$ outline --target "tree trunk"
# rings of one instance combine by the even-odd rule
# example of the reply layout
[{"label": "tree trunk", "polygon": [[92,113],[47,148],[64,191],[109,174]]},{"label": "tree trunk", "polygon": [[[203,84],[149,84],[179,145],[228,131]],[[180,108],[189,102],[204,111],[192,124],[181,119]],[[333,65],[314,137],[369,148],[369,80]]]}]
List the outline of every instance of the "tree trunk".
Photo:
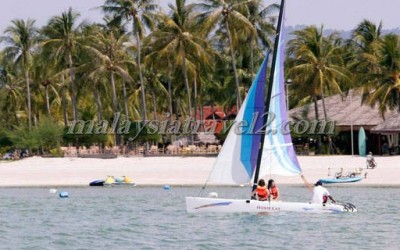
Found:
[{"label": "tree trunk", "polygon": [[[138,68],[140,80],[141,90],[141,96],[142,116],[142,120],[144,124],[147,120],[147,111],[145,93],[145,87],[143,79],[143,76],[141,68],[141,42],[140,37],[138,32],[136,31],[137,48],[138,52],[137,61]],[[144,154],[145,156],[148,154],[148,150],[149,146],[148,142],[146,140],[144,147]]]},{"label": "tree trunk", "polygon": [[28,115],[28,125],[29,131],[31,131],[32,125],[32,118],[31,101],[30,84],[30,82],[29,73],[27,69],[25,72],[26,85],[27,91],[27,97]]},{"label": "tree trunk", "polygon": [[[110,73],[110,78],[112,86],[112,90],[113,98],[112,103],[113,101],[113,106],[114,118],[115,118],[117,113],[119,112],[117,96],[116,91],[116,86],[115,82],[114,73],[112,70]],[[117,123],[115,134],[115,145],[120,145],[121,143],[121,136],[117,133],[119,126],[119,121],[116,121]]]},{"label": "tree trunk", "polygon": [[170,73],[168,76],[168,91],[169,105],[170,121],[172,121],[173,112],[173,108],[172,93],[172,88],[171,84],[172,85],[170,77]]},{"label": "tree trunk", "polygon": [[73,112],[73,118],[76,122],[78,120],[77,101],[77,95],[75,83],[75,75],[73,67],[72,53],[70,51],[68,54],[68,60],[70,76],[71,80],[70,79],[71,97]]},{"label": "tree trunk", "polygon": [[48,87],[47,83],[45,87],[46,105],[49,117],[51,117],[50,103],[49,98]]},{"label": "tree trunk", "polygon": [[[192,119],[192,109],[191,96],[191,92],[189,84],[188,75],[186,65],[186,58],[184,54],[183,63],[183,71],[185,80],[185,84],[188,96],[188,102],[189,120]],[[192,143],[193,139],[192,135],[191,133],[188,137],[188,144],[190,145]]]},{"label": "tree trunk", "polygon": [[126,83],[123,79],[122,81],[123,87],[123,92],[124,106],[126,118],[126,120],[130,120],[129,112],[128,103],[127,92],[126,87]]},{"label": "tree trunk", "polygon": [[63,111],[63,114],[64,126],[68,126],[68,117],[66,103],[66,99],[64,91],[62,91],[62,98],[61,102]]},{"label": "tree trunk", "polygon": [[157,108],[156,98],[154,90],[154,85],[153,88],[151,90],[152,99],[153,107],[153,119],[156,121],[158,121]]},{"label": "tree trunk", "polygon": [[[61,86],[61,103],[63,111],[64,126],[67,127],[68,125],[68,121],[67,106],[66,102],[65,91],[64,92]],[[62,84],[63,82],[64,84],[65,79],[64,75],[61,75]]]},{"label": "tree trunk", "polygon": [[[328,119],[326,109],[324,95],[324,94],[322,91],[321,97],[323,106],[324,118],[325,122],[328,122]],[[331,153],[332,150],[331,150],[333,146],[332,143],[332,139],[330,135],[329,134],[327,135],[328,139],[328,154],[332,154]]]},{"label": "tree trunk", "polygon": [[113,106],[113,112],[116,113],[119,111],[118,107],[118,103],[116,90],[116,86],[115,82],[114,73],[112,70],[110,73],[110,80],[112,85],[112,89],[113,99],[112,98]]},{"label": "tree trunk", "polygon": [[232,38],[229,27],[228,21],[225,18],[225,25],[227,32],[229,41],[231,58],[233,70],[234,70],[234,74],[236,86],[237,100],[237,110],[239,110],[242,103],[240,93],[240,85],[236,66],[235,53],[234,51]]},{"label": "tree trunk", "polygon": [[94,95],[97,107],[98,118],[98,122],[102,121],[103,117],[102,119],[102,107],[100,98],[99,91],[98,87],[96,86],[94,91]]},{"label": "tree trunk", "polygon": [[194,82],[194,119],[197,120],[197,102],[198,97],[197,94],[198,96],[197,89],[197,78],[195,75]]},{"label": "tree trunk", "polygon": [[[316,96],[313,97],[315,113],[315,118],[318,123],[319,120],[318,105],[317,101],[318,101]],[[321,142],[322,140],[321,139],[322,135],[318,135],[317,140],[316,153],[318,154],[322,153],[320,152]]]},{"label": "tree trunk", "polygon": [[186,59],[184,56],[183,60],[183,64],[182,64],[184,76],[186,91],[187,89],[188,101],[188,110],[189,118],[192,118],[192,110],[191,96],[191,92],[189,84],[188,75],[186,65]]},{"label": "tree trunk", "polygon": [[19,122],[17,114],[17,101],[14,97],[14,110],[13,114],[14,112],[14,117],[17,128],[19,126]]},{"label": "tree trunk", "polygon": [[254,78],[254,48],[253,39],[251,39],[250,46],[250,68],[251,78],[251,82],[253,82]]}]

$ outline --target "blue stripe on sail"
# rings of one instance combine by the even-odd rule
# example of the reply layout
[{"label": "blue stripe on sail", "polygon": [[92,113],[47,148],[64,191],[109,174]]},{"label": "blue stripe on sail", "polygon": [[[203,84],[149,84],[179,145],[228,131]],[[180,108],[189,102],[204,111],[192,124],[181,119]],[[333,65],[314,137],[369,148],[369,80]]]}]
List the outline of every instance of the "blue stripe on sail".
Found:
[{"label": "blue stripe on sail", "polygon": [[[251,177],[253,173],[256,166],[259,150],[259,146],[261,139],[261,134],[256,134],[257,131],[259,131],[263,124],[263,120],[262,115],[263,115],[265,106],[264,101],[265,92],[266,76],[267,65],[268,61],[269,53],[268,53],[265,58],[253,83],[250,89],[247,97],[248,101],[244,111],[243,121],[246,121],[248,125],[242,136],[241,152],[240,159],[250,177]],[[257,119],[256,119],[254,124],[252,124],[255,115],[258,115]]]},{"label": "blue stripe on sail", "polygon": [[[299,174],[301,171],[300,165],[297,158],[293,147],[290,133],[286,134],[283,133],[282,128],[288,120],[285,96],[284,66],[283,62],[284,58],[284,45],[282,34],[279,38],[279,40],[273,83],[273,87],[271,95],[271,100],[269,108],[269,112],[273,114],[273,120],[270,120],[268,124],[273,124],[273,127],[269,128],[269,130],[276,130],[275,133],[271,133],[267,135],[267,138],[272,147],[275,145],[291,145],[284,147],[275,147],[271,149],[273,157],[277,162],[278,166],[267,166],[270,168],[275,168],[277,167],[283,169],[286,173]],[[281,25],[284,26],[284,17]]]}]

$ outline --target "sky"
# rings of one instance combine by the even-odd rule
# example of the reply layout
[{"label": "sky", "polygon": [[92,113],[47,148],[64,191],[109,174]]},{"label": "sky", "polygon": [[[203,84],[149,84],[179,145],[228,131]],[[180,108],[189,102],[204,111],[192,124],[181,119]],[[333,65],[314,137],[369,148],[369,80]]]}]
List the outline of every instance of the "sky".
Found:
[{"label": "sky", "polygon": [[[400,0],[286,0],[286,25],[294,26],[299,25],[309,25],[314,24],[318,26],[323,25],[327,28],[342,30],[352,30],[362,19],[368,19],[377,23],[382,20],[384,29],[392,29],[400,27],[398,11],[400,4]],[[104,0],[5,0],[1,2],[0,15],[0,34],[9,25],[11,20],[17,18],[25,19],[30,18],[35,19],[38,26],[44,25],[51,16],[57,15],[70,7],[80,12],[83,20],[102,22],[102,14],[100,10],[95,8],[104,4]],[[164,7],[170,2],[174,2],[171,0],[154,0]],[[267,4],[276,2],[276,0],[271,1],[263,0]],[[187,0],[194,3],[197,0]]]}]

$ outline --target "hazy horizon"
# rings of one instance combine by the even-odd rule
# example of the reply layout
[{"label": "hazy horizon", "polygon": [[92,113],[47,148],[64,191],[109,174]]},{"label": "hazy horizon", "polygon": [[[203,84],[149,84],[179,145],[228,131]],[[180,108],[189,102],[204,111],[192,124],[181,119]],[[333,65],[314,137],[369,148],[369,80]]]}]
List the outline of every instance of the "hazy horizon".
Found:
[{"label": "hazy horizon", "polygon": [[[397,9],[391,0],[351,0],[351,3],[347,0],[304,0],[300,1],[296,0],[286,0],[286,26],[307,25],[313,24],[318,26],[322,25],[326,28],[330,29],[345,30],[351,30],[360,22],[364,19],[368,19],[376,23],[383,22],[384,29],[392,29],[399,28],[397,17]],[[36,20],[36,25],[39,26],[45,25],[49,18],[62,12],[70,7],[81,13],[81,20],[87,20],[93,22],[101,22],[103,15],[100,9],[96,8],[103,4],[105,0],[70,0],[66,1],[60,0],[34,0],[34,6],[27,7],[28,3],[31,5],[33,1],[23,0],[5,1],[0,11],[0,31],[3,32],[13,19],[18,18],[26,19],[30,18]],[[173,2],[169,0],[167,1],[155,1],[166,9],[168,3]],[[264,4],[278,2],[276,1],[264,1]],[[193,0],[187,2],[199,2]]]}]

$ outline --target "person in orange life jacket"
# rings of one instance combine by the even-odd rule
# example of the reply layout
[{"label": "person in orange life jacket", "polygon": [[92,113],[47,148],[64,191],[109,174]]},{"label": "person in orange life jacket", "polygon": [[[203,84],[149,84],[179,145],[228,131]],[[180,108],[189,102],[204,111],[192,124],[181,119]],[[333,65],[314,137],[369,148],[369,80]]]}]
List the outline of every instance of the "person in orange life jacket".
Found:
[{"label": "person in orange life jacket", "polygon": [[259,201],[264,201],[268,200],[269,193],[266,186],[265,181],[262,179],[261,178],[258,182],[257,188],[253,191],[252,196],[254,199],[257,195]]},{"label": "person in orange life jacket", "polygon": [[268,186],[267,188],[269,192],[270,196],[270,200],[271,199],[275,201],[278,200],[279,196],[279,190],[277,186],[276,187],[275,183],[273,179],[270,179],[268,182]]},{"label": "person in orange life jacket", "polygon": [[313,194],[311,203],[321,204],[321,202],[324,206],[327,202],[329,197],[329,199],[334,203],[336,203],[336,202],[330,194],[327,189],[322,186],[322,182],[321,181],[317,181],[319,182],[315,183],[315,186],[313,190]]}]

